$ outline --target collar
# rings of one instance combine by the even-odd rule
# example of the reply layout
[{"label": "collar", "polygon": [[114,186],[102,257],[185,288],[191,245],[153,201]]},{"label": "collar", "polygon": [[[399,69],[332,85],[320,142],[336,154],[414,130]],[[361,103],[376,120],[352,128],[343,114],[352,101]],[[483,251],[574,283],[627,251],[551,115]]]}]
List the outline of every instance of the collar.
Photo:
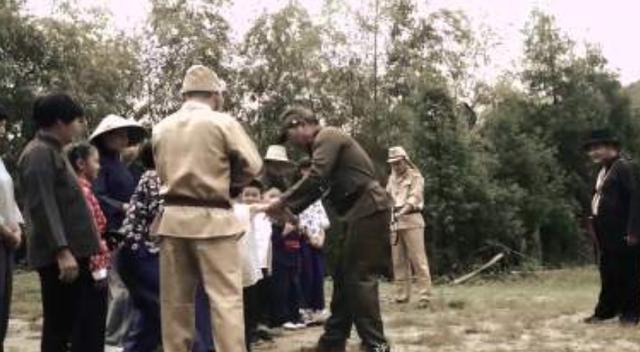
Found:
[{"label": "collar", "polygon": [[90,182],[86,178],[82,176],[78,176],[77,178],[78,182],[79,183],[81,187],[86,188],[91,188],[92,186]]},{"label": "collar", "polygon": [[617,156],[611,159],[607,160],[603,162],[603,167],[606,169],[608,169],[612,167],[615,163],[617,161],[621,159],[621,157],[622,156],[618,155]]},{"label": "collar", "polygon": [[313,153],[313,147],[317,138],[318,134],[325,128],[323,127],[321,127],[314,133],[313,138],[313,139],[310,144],[303,149],[306,149],[309,155],[312,155]]},{"label": "collar", "polygon": [[38,131],[36,135],[38,139],[55,148],[60,151],[62,150],[63,146],[63,145],[57,137],[53,134],[52,133],[41,130],[39,131]]},{"label": "collar", "polygon": [[109,150],[106,148],[99,148],[100,158],[101,159],[110,160],[114,159],[119,161],[121,156],[119,152],[114,152],[116,151]]},{"label": "collar", "polygon": [[193,100],[189,100],[184,102],[181,109],[192,110],[196,110],[207,109],[213,111],[213,109],[208,105],[204,103]]}]

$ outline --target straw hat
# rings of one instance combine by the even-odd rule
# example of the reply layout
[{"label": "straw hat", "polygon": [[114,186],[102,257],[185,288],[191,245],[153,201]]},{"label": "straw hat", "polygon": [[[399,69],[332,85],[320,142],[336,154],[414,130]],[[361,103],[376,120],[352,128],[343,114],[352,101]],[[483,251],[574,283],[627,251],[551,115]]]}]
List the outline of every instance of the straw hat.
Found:
[{"label": "straw hat", "polygon": [[129,136],[129,141],[131,145],[141,142],[146,137],[146,131],[141,124],[134,120],[111,114],[103,118],[92,134],[89,139],[91,143],[95,142],[97,138],[109,132],[120,129],[126,129]]},{"label": "straw hat", "polygon": [[280,162],[288,164],[292,164],[287,155],[286,148],[282,145],[272,145],[268,147],[266,154],[264,158],[265,161],[273,161]]},{"label": "straw hat", "polygon": [[219,78],[215,72],[208,68],[202,65],[194,65],[189,68],[186,73],[181,90],[181,94],[198,91],[201,92],[222,92],[225,88],[225,84]]}]

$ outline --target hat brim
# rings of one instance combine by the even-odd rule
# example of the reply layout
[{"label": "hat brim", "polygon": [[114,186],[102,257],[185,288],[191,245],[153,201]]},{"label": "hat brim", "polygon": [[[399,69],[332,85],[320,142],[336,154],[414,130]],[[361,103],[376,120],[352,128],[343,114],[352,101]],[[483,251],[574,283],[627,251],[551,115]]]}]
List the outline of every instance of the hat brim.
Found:
[{"label": "hat brim", "polygon": [[147,136],[147,131],[142,126],[132,126],[124,126],[103,131],[97,134],[92,135],[89,140],[92,144],[96,142],[103,136],[111,132],[124,129],[127,130],[128,137],[129,141],[129,147],[141,143]]},{"label": "hat brim", "polygon": [[616,139],[593,139],[583,144],[583,150],[587,151],[595,146],[600,145],[606,145],[613,146],[617,148],[620,148],[620,141]]},{"label": "hat brim", "polygon": [[396,157],[388,158],[387,163],[393,163],[402,160],[407,160],[407,158],[403,156],[400,156]]},{"label": "hat brim", "polygon": [[269,162],[277,164],[279,164],[282,166],[291,167],[295,167],[294,163],[289,160],[275,159],[264,159],[265,162]]}]

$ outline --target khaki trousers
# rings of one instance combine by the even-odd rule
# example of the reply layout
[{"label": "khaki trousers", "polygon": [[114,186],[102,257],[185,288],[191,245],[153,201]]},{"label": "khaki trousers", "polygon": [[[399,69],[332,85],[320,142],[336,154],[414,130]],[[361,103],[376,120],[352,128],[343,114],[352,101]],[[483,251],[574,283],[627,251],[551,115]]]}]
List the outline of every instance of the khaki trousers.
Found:
[{"label": "khaki trousers", "polygon": [[195,331],[195,315],[194,302],[198,283],[202,282],[210,303],[212,326],[215,344],[217,352],[245,352],[241,262],[238,245],[238,236],[206,239],[190,239],[163,237],[161,243],[160,261],[161,311],[163,344],[165,352],[189,352],[193,343]]},{"label": "khaki trousers", "polygon": [[421,301],[429,301],[431,297],[432,284],[425,247],[424,236],[424,228],[405,229],[395,231],[392,235],[392,253],[394,276],[396,287],[396,300],[404,302],[410,300],[411,295],[412,271],[415,275],[417,284]]}]

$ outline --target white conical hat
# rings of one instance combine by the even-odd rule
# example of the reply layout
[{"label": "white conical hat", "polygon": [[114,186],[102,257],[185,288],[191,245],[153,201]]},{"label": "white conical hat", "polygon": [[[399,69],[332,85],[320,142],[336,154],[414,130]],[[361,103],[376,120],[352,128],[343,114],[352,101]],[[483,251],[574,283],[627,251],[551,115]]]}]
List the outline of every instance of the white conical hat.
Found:
[{"label": "white conical hat", "polygon": [[291,163],[291,162],[288,157],[287,154],[286,148],[282,145],[272,145],[268,147],[266,154],[264,158],[266,160],[273,161],[277,161],[287,163]]},{"label": "white conical hat", "polygon": [[91,135],[89,141],[93,143],[97,138],[106,133],[119,129],[127,129],[128,131],[130,143],[135,144],[139,143],[146,136],[146,131],[142,125],[133,119],[129,119],[111,114],[101,120],[99,124]]}]

